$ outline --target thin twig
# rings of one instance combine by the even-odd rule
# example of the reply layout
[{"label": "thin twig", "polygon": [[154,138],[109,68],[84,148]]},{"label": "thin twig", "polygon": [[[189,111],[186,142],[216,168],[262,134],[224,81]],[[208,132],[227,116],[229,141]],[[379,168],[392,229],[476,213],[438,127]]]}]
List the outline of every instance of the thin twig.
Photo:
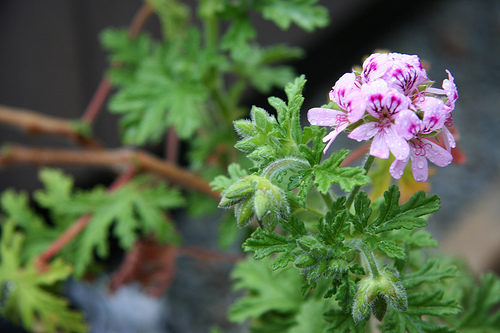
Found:
[{"label": "thin twig", "polygon": [[219,200],[220,198],[220,192],[213,191],[207,181],[203,179],[196,174],[181,168],[172,163],[160,159],[144,151],[124,148],[113,150],[96,150],[92,151],[65,149],[58,149],[38,147],[26,147],[18,145],[12,145],[4,148],[0,156],[0,166],[5,166],[23,164],[46,165],[77,165],[100,166],[121,169],[131,164],[144,171],[153,173],[165,178],[171,182],[180,186],[197,191]]},{"label": "thin twig", "polygon": [[[105,102],[111,91],[112,86],[110,81],[104,77],[99,84],[97,89],[87,107],[82,117],[82,121],[88,124],[92,124],[102,108]],[[139,10],[135,15],[130,25],[129,30],[129,34],[131,38],[136,38],[142,29],[144,25],[153,12],[153,9],[150,4],[146,2]]]},{"label": "thin twig", "polygon": [[178,164],[178,154],[180,142],[176,131],[174,127],[171,127],[168,131],[167,133],[165,145],[166,150],[165,153],[165,157],[167,161],[172,163],[174,164]]},{"label": "thin twig", "polygon": [[[52,257],[56,254],[82,231],[88,224],[92,218],[92,214],[85,214],[72,224],[73,225],[69,228],[44,251],[35,261],[39,272],[47,271],[48,263]],[[130,165],[127,170],[118,177],[108,189],[108,192],[113,192],[131,180],[136,172],[136,168]]]},{"label": "thin twig", "polygon": [[6,106],[0,105],[0,123],[2,123],[19,128],[29,134],[33,135],[44,134],[65,137],[83,146],[91,148],[99,148],[100,144],[94,139],[84,136],[75,129],[75,123],[73,123],[69,120],[46,115],[30,110]]}]

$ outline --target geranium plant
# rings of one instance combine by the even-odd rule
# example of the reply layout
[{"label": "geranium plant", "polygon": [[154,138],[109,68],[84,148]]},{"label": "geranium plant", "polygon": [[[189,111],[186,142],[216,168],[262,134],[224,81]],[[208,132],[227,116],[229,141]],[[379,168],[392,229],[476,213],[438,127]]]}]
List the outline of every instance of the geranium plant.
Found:
[{"label": "geranium plant", "polygon": [[[250,15],[258,14],[285,30],[294,24],[309,32],[328,24],[328,12],[314,0],[199,1],[194,11],[178,0],[147,0],[128,29],[107,29],[101,35],[103,47],[109,51],[110,67],[89,106],[79,120],[56,119],[31,111],[0,107],[1,120],[31,132],[61,136],[79,146],[73,150],[6,145],[0,155],[0,166],[28,163],[46,165],[78,164],[109,167],[117,172],[116,181],[107,188],[99,184],[87,190],[75,188],[73,179],[58,169],[40,168],[42,188],[31,194],[8,189],[0,197],[3,214],[0,247],[0,314],[29,330],[48,332],[85,332],[89,329],[82,313],[70,307],[59,291],[62,282],[71,277],[79,279],[97,273],[101,261],[109,257],[110,238],[114,238],[125,253],[123,264],[112,276],[111,290],[133,280],[140,280],[149,294],[158,296],[168,292],[177,255],[208,257],[202,250],[184,247],[171,213],[181,208],[196,216],[219,214],[221,248],[242,241],[242,251],[254,255],[236,257],[218,252],[207,255],[237,262],[232,273],[235,289],[248,291],[229,309],[228,320],[248,323],[250,332],[495,332],[500,326],[500,312],[494,308],[500,303],[500,280],[493,274],[484,275],[478,284],[461,261],[427,250],[439,244],[425,228],[428,216],[440,209],[440,198],[422,191],[408,193],[414,186],[398,187],[398,179],[417,184],[428,180],[428,161],[442,168],[452,163],[455,146],[452,116],[459,93],[450,70],[441,85],[431,80],[417,55],[377,52],[367,57],[362,64],[335,81],[325,105],[303,111],[305,76],[297,76],[291,67],[280,63],[302,56],[302,50],[281,44],[265,47],[258,45]],[[136,148],[106,149],[92,134],[92,125],[113,87],[108,104],[109,111],[119,115],[122,144]],[[284,88],[287,100],[271,96],[268,101],[273,111],[242,105],[242,97],[249,88],[267,95],[273,87]],[[336,146],[335,138],[343,134],[369,145],[364,167],[353,166],[355,154]],[[161,21],[162,37],[157,40],[141,29],[145,20],[155,13]],[[146,251],[162,254],[152,256],[159,271],[146,273]],[[165,156],[158,156],[140,147],[165,144]],[[187,147],[182,156],[185,164],[178,163],[180,142]],[[394,185],[379,181],[381,175],[392,175]],[[307,117],[309,124],[302,126],[301,119]]]}]

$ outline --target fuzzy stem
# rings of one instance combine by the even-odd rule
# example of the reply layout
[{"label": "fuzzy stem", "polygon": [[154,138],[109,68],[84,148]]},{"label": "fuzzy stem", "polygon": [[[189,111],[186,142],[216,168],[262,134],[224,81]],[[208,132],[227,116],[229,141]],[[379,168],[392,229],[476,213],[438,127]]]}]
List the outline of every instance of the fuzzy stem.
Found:
[{"label": "fuzzy stem", "polygon": [[[361,187],[361,186],[357,185],[359,186],[355,186],[353,190],[349,196],[347,200],[345,205],[347,209],[350,209],[351,206],[357,193],[358,193]],[[371,167],[375,159],[375,157],[371,155],[368,155],[368,157],[366,160],[363,168],[366,172],[366,174],[367,174]]]},{"label": "fuzzy stem", "polygon": [[379,267],[374,254],[372,250],[359,238],[355,238],[347,242],[349,246],[351,246],[358,251],[359,251],[362,256],[367,264],[369,270],[372,277],[376,277],[380,276]]}]

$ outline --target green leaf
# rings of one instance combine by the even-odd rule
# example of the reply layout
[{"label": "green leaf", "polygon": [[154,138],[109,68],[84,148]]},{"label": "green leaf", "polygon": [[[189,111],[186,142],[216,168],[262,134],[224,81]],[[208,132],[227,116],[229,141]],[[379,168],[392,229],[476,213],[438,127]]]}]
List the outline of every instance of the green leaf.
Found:
[{"label": "green leaf", "polygon": [[297,246],[295,239],[277,234],[273,232],[265,231],[259,228],[243,243],[243,248],[245,252],[254,252],[254,259],[261,259],[266,257],[274,253],[282,252],[289,253],[294,250]]},{"label": "green leaf", "polygon": [[291,235],[294,238],[298,238],[302,236],[305,236],[307,233],[304,223],[298,220],[298,218],[294,215],[290,215],[290,218],[288,222],[282,224],[283,229],[287,230]]},{"label": "green leaf", "polygon": [[20,324],[29,331],[40,330],[51,333],[62,332],[87,332],[88,327],[84,324],[84,319],[82,314],[70,308],[67,301],[51,293],[47,289],[52,288],[58,283],[68,278],[72,271],[71,267],[58,259],[51,262],[46,272],[39,273],[33,259],[22,267],[19,258],[24,241],[24,235],[14,231],[15,225],[11,222],[2,225],[2,236],[0,244],[0,284],[3,288],[3,302],[0,313],[15,322]]},{"label": "green leaf", "polygon": [[345,239],[344,232],[350,228],[350,224],[348,222],[348,217],[349,215],[347,210],[343,210],[341,213],[335,214],[329,211],[326,215],[325,218],[321,219],[318,225],[318,229],[320,232],[321,238],[326,244],[331,245],[340,245],[343,241]]},{"label": "green leaf", "polygon": [[384,194],[384,201],[380,207],[380,213],[376,220],[368,226],[367,230],[371,232],[378,233],[402,228],[409,229],[419,228],[427,225],[426,220],[422,217],[431,213],[435,212],[440,209],[440,199],[435,195],[426,196],[424,191],[417,192],[410,198],[408,202],[400,206],[399,201],[400,193],[397,186],[393,185]]},{"label": "green leaf", "polygon": [[336,281],[337,285],[337,289],[336,296],[335,300],[337,300],[339,305],[342,309],[342,311],[346,313],[350,313],[352,308],[353,302],[356,292],[356,284],[347,272],[343,272],[340,279]]},{"label": "green leaf", "polygon": [[111,80],[114,85],[123,86],[128,84],[133,81],[134,74],[143,59],[147,58],[152,53],[153,45],[151,38],[148,34],[143,32],[139,34],[134,38],[131,37],[127,29],[115,29],[109,28],[102,31],[100,35],[100,41],[104,49],[111,53],[109,55],[109,60],[112,66],[108,71],[107,75]]},{"label": "green leaf", "polygon": [[318,300],[311,300],[303,304],[298,312],[295,317],[297,323],[287,332],[292,333],[302,333],[306,332],[311,333],[323,333],[329,325],[326,321],[322,320],[322,314],[328,309],[330,304],[322,298]]},{"label": "green leaf", "polygon": [[443,279],[455,277],[457,276],[457,268],[454,266],[448,267],[442,270],[439,269],[439,261],[436,259],[429,259],[424,267],[417,271],[412,273],[405,274],[403,280],[403,284],[406,289],[411,289],[416,287],[423,283],[434,283],[442,281]]},{"label": "green leaf", "polygon": [[450,301],[442,300],[443,291],[439,290],[431,293],[419,293],[408,296],[408,307],[407,311],[403,312],[392,310],[388,312],[384,321],[383,332],[394,333],[408,332],[409,333],[442,333],[455,332],[455,330],[445,326],[440,326],[428,321],[423,321],[422,316],[438,316],[455,315],[462,310],[456,301]]},{"label": "green leaf", "polygon": [[328,11],[323,7],[315,4],[319,1],[315,0],[292,0],[288,1],[284,0],[267,0],[261,2],[263,17],[274,22],[279,27],[284,30],[288,29],[292,23],[294,23],[303,29],[310,32],[317,28],[326,26],[329,21]]},{"label": "green leaf", "polygon": [[347,192],[351,192],[355,186],[360,186],[368,184],[371,180],[365,173],[364,169],[357,167],[340,167],[341,162],[345,159],[349,152],[348,150],[341,150],[336,152],[335,152],[321,164],[314,167],[313,172],[315,177],[314,181],[321,193],[327,193],[328,191],[334,183],[340,185],[341,189]]},{"label": "green leaf", "polygon": [[110,111],[122,115],[120,122],[122,130],[122,135],[124,143],[142,145],[148,142],[157,142],[162,138],[169,126],[174,126],[180,138],[190,138],[196,130],[202,126],[208,117],[206,107],[209,93],[204,80],[204,73],[213,66],[214,57],[208,56],[207,51],[201,48],[199,32],[195,30],[190,30],[183,39],[176,39],[164,45],[157,46],[149,57],[143,58],[133,75],[133,79],[114,95],[109,102]]},{"label": "green leaf", "polygon": [[500,303],[500,279],[492,273],[489,273],[481,276],[481,285],[475,291],[474,295],[469,303],[464,305],[467,309],[467,310],[459,322],[459,328],[461,332],[476,332],[493,333],[497,331],[500,326],[500,311],[498,307]]},{"label": "green leaf", "polygon": [[326,332],[345,333],[365,333],[365,326],[369,319],[366,319],[357,324],[354,321],[351,313],[347,313],[336,309],[332,309],[324,314],[324,319],[332,324]]},{"label": "green leaf", "polygon": [[362,191],[355,196],[354,203],[355,213],[356,213],[352,219],[354,227],[359,233],[364,233],[367,226],[372,213],[372,209],[370,206],[371,202],[366,193]]},{"label": "green leaf", "polygon": [[397,245],[396,242],[379,237],[374,235],[369,234],[364,236],[363,242],[369,245],[372,250],[379,250],[383,252],[388,256],[392,258],[398,258],[396,259],[406,260],[407,258],[405,250]]},{"label": "green leaf", "polygon": [[239,299],[231,308],[229,312],[229,320],[240,323],[248,319],[256,318],[272,311],[280,313],[284,315],[297,312],[302,302],[302,298],[297,291],[303,280],[296,270],[292,269],[285,269],[277,271],[272,271],[269,266],[269,260],[256,261],[252,260],[246,260],[237,264],[230,277],[237,281],[234,285],[235,290],[245,289],[249,291],[244,297]]},{"label": "green leaf", "polygon": [[80,276],[84,273],[87,266],[92,261],[94,249],[99,257],[105,258],[108,254],[108,242],[111,226],[116,222],[113,232],[118,238],[120,246],[125,249],[129,249],[140,234],[147,234],[154,233],[159,240],[165,242],[177,242],[177,235],[173,226],[166,216],[165,210],[179,207],[183,205],[184,201],[178,190],[170,189],[163,183],[152,187],[147,177],[137,177],[132,181],[109,194],[99,202],[94,202],[92,206],[87,208],[92,217],[87,226],[82,232],[78,240],[78,247],[75,256],[75,274]]}]

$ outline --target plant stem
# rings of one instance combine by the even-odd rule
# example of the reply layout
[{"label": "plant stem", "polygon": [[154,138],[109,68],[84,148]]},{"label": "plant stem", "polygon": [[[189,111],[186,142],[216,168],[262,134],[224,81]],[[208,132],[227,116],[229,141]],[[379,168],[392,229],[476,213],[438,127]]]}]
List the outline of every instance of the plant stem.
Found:
[{"label": "plant stem", "polygon": [[[350,209],[351,206],[357,193],[358,193],[361,187],[362,186],[355,186],[353,190],[349,196],[347,200],[345,205],[347,209]],[[363,169],[368,173],[375,159],[375,157],[371,155],[368,155],[368,157],[365,162]]]},{"label": "plant stem", "polygon": [[87,137],[77,131],[70,120],[45,115],[34,111],[0,105],[0,122],[6,124],[16,127],[21,129],[29,134],[41,134],[58,136],[67,138],[83,146],[90,148],[99,148],[101,145],[95,140]]},{"label": "plant stem", "polygon": [[330,192],[328,192],[325,194],[319,192],[324,202],[327,207],[329,210],[333,203],[333,199]]},{"label": "plant stem", "polygon": [[213,191],[208,182],[197,175],[174,164],[160,159],[144,151],[130,149],[104,150],[94,150],[90,151],[66,149],[34,148],[13,145],[11,146],[6,146],[0,154],[0,166],[23,164],[48,165],[83,165],[102,166],[114,169],[122,170],[131,164],[142,170],[156,174],[167,179],[172,183],[200,192],[216,199],[220,201],[220,192]]},{"label": "plant stem", "polygon": [[[86,124],[92,124],[102,108],[110,92],[112,87],[111,83],[108,79],[104,77],[99,84],[97,89],[83,114],[81,118]],[[135,15],[130,25],[129,30],[129,34],[131,38],[136,38],[146,22],[153,12],[153,9],[150,4],[146,2],[138,11]]]},{"label": "plant stem", "polygon": [[359,251],[366,262],[370,271],[370,272],[373,277],[377,277],[380,275],[379,270],[379,269],[375,256],[373,252],[362,240],[358,238],[354,238],[347,242],[347,245],[351,246],[355,249]]}]

